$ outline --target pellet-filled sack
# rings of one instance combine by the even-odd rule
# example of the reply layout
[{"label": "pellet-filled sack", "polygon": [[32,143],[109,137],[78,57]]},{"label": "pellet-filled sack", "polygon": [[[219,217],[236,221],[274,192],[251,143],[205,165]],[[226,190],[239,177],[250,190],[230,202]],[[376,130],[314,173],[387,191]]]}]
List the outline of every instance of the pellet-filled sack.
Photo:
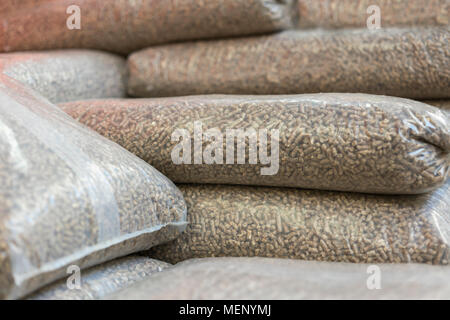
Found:
[{"label": "pellet-filled sack", "polygon": [[396,194],[406,194],[427,192],[443,184],[448,175],[450,162],[450,120],[439,110],[425,104],[408,99],[361,94],[329,94],[270,96],[246,96],[220,95],[141,99],[118,99],[79,101],[59,105],[62,109],[77,120],[117,143],[146,161],[177,183],[208,183],[283,186],[330,190]]},{"label": "pellet-filled sack", "polygon": [[450,243],[450,216],[448,210],[450,203],[450,180],[446,185],[430,194],[419,195],[392,196],[306,190],[283,188],[208,185],[178,185],[183,194],[187,204],[189,225],[182,235],[173,241],[150,249],[150,257],[173,263],[192,258],[224,256],[252,256],[286,258],[322,261],[363,263],[422,263],[447,265],[449,263]]},{"label": "pellet-filled sack", "polygon": [[307,31],[285,31],[274,35],[213,41],[202,41],[153,47],[131,54],[128,60],[129,75],[128,92],[131,96],[143,97],[167,96],[217,93],[232,94],[283,94],[329,92],[357,92],[423,99],[450,98],[450,74],[449,70],[450,58],[450,28],[389,29],[385,28],[376,31],[363,29],[330,31],[317,30]]},{"label": "pellet-filled sack", "polygon": [[191,0],[116,0],[112,1],[96,0],[2,0],[0,4],[0,51],[42,50],[66,48],[84,48],[104,50],[124,54],[156,44],[197,39],[258,34],[272,32],[291,27],[291,15],[294,9],[291,5],[292,0],[209,0],[205,1]]},{"label": "pellet-filled sack", "polygon": [[130,286],[147,278],[154,273],[160,272],[169,267],[170,264],[157,260],[137,255],[133,255],[111,261],[88,269],[80,273],[79,283],[78,284],[74,274],[69,274],[66,279],[62,279],[41,289],[26,298],[30,300],[85,300],[100,299],[119,290]]},{"label": "pellet-filled sack", "polygon": [[44,98],[7,76],[0,76],[0,294],[0,298],[18,298],[64,276],[68,267],[74,265],[82,269],[131,253],[148,249],[152,246],[175,238],[186,226],[186,205],[180,192],[168,179],[155,169],[119,146],[79,124]]},{"label": "pellet-filled sack", "polygon": [[[210,258],[206,259],[195,259],[181,263],[170,269],[151,276],[147,279],[106,297],[106,299],[138,299],[152,300],[163,299],[172,300],[176,299],[191,300],[204,299],[211,300],[220,299],[244,300],[301,299],[450,299],[450,288],[447,283],[450,276],[450,268],[441,266],[384,264],[378,265],[314,262],[283,259],[253,258]],[[270,316],[276,312],[269,304],[251,307],[246,305],[242,306],[262,316]],[[184,305],[180,311],[188,315],[191,309],[186,310]],[[236,305],[236,312],[244,311],[240,305]],[[228,312],[234,306],[226,305]]]},{"label": "pellet-filled sack", "polygon": [[0,55],[0,71],[30,87],[54,103],[97,98],[120,98],[126,96],[126,71],[125,60],[121,57],[112,54],[88,50],[57,50],[55,51],[33,52],[23,52]]},{"label": "pellet-filled sack", "polygon": [[380,18],[378,22],[380,27],[400,26],[435,26],[448,25],[450,21],[450,0],[353,0],[297,0],[297,26],[300,28],[312,28],[316,27],[327,28],[357,28],[376,27],[378,17]]}]

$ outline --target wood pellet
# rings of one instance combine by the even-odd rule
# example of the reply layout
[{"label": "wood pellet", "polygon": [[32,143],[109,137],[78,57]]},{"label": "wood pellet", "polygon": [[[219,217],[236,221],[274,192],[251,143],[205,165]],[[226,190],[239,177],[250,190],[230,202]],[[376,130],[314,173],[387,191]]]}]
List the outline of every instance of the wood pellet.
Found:
[{"label": "wood pellet", "polygon": [[[93,0],[2,0],[0,4],[0,52],[31,50],[42,50],[68,48],[81,48],[96,49],[125,54],[156,44],[207,38],[216,38],[267,33],[291,27],[292,0],[209,0],[205,1],[191,0],[117,0],[111,1]],[[78,12],[80,19],[76,20]]]},{"label": "wood pellet", "polygon": [[90,50],[56,50],[55,51],[25,52],[5,54],[0,55],[0,71],[30,87],[54,103],[58,103],[77,100],[99,98],[120,98],[126,96],[126,73],[125,60],[121,57],[108,53]]},{"label": "wood pellet", "polygon": [[82,126],[38,94],[6,76],[0,76],[0,181],[0,298],[17,298],[64,276],[69,265],[76,265],[82,269],[118,257],[146,249],[174,238],[183,230],[186,223],[186,206],[180,191],[158,171],[119,146]]},{"label": "wood pellet", "polygon": [[[449,151],[450,147],[449,120],[440,110],[419,102],[399,98],[360,94],[313,94],[309,95],[267,96],[245,96],[221,95],[142,99],[114,99],[79,101],[59,105],[62,109],[77,120],[145,160],[176,183],[211,183],[297,187],[330,190],[395,194],[408,194],[428,192],[442,185],[448,176],[450,161]],[[217,128],[223,136],[222,150],[215,149],[216,157],[213,163],[205,160],[205,152],[212,142],[204,137],[206,131]],[[259,141],[250,139],[250,134],[238,144],[238,139],[230,145],[226,133],[228,129],[240,129],[248,133],[252,128]],[[267,129],[267,153],[273,155],[278,149],[279,157],[271,157],[269,163],[264,163],[255,151],[263,149],[260,130]],[[188,152],[187,160],[180,163],[174,161],[173,152],[187,138],[189,149],[183,148],[182,153]],[[228,149],[233,148],[233,156],[241,143],[245,143],[243,162],[239,163],[237,154],[229,162]],[[172,139],[173,135],[177,129],[187,130],[191,134],[187,137]],[[195,123],[200,123],[204,136],[198,137],[194,130]],[[196,153],[203,156],[201,163],[195,162]]]},{"label": "wood pellet", "polygon": [[332,92],[368,93],[419,99],[450,98],[450,75],[448,66],[450,62],[450,29],[445,27],[437,28],[410,28],[406,29],[384,28],[375,31],[364,29],[348,29],[333,31],[316,30],[306,31],[291,30],[268,36],[211,41],[202,41],[153,47],[131,54],[128,59],[129,78],[128,85],[128,93],[134,97],[179,96],[197,94],[282,94]]},{"label": "wood pellet", "polygon": [[448,209],[450,205],[450,181],[443,187],[431,193],[422,195],[389,196],[279,188],[240,186],[200,185],[178,185],[187,203],[189,224],[185,232],[171,242],[152,248],[149,252],[150,257],[174,263],[193,258],[214,257],[269,257],[336,262],[363,263],[422,263],[440,265],[448,265],[450,252],[449,239],[450,222],[448,218]]},{"label": "wood pellet", "polygon": [[[78,284],[69,276],[41,289],[26,298],[29,300],[89,300],[100,299],[108,295],[130,286],[147,278],[151,275],[162,271],[171,266],[170,264],[157,260],[137,255],[127,256],[128,257],[119,258],[85,270],[80,273],[80,283]],[[68,285],[71,285],[70,289]]]}]

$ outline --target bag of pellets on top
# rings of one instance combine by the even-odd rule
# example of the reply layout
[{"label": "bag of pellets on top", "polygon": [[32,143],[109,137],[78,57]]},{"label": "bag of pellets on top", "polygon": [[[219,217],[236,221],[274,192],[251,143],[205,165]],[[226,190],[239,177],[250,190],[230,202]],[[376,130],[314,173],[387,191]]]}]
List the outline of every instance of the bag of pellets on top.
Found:
[{"label": "bag of pellets on top", "polygon": [[186,207],[181,193],[169,180],[155,169],[120,147],[79,124],[45,99],[7,76],[1,76],[0,83],[0,298],[15,298],[23,296],[44,285],[65,275],[69,266],[86,268],[123,255],[142,250],[174,238],[186,227]]},{"label": "bag of pellets on top", "polygon": [[150,47],[129,55],[127,62],[129,74],[127,85],[128,92],[131,96],[142,97],[162,97],[201,94],[288,94],[334,92],[366,93],[417,99],[437,99],[450,98],[450,75],[449,71],[450,53],[450,27],[431,27],[429,28],[384,28],[375,31],[364,28],[332,31],[326,30],[289,30],[265,36],[179,43]]},{"label": "bag of pellets on top", "polygon": [[213,95],[141,99],[114,99],[78,101],[59,105],[63,110],[76,119],[148,162],[176,183],[201,183],[281,186],[314,189],[393,194],[411,194],[428,192],[442,185],[448,176],[450,147],[450,123],[445,115],[438,109],[416,101],[401,98],[363,94],[326,93],[318,94],[259,96]]},{"label": "bag of pellets on top", "polygon": [[291,27],[292,0],[124,0],[106,1],[102,0],[0,0],[0,52],[68,48],[91,48],[125,54],[156,44],[208,38],[219,38],[272,32]]}]

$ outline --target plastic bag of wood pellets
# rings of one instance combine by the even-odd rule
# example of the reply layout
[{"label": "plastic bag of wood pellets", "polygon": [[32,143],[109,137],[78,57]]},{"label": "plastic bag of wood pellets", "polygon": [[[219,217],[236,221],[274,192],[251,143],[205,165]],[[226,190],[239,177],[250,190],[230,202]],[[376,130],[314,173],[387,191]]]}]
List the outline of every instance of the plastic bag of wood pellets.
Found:
[{"label": "plastic bag of wood pellets", "polygon": [[126,96],[126,74],[125,60],[121,57],[112,54],[86,50],[60,50],[56,51],[4,54],[0,55],[0,71],[32,88],[54,103],[85,99],[122,97]]},{"label": "plastic bag of wood pellets", "polygon": [[[446,267],[411,264],[407,265],[387,264],[376,265],[337,263],[316,262],[281,259],[255,258],[211,258],[207,259],[195,259],[181,263],[170,269],[152,276],[145,280],[111,295],[106,299],[143,299],[147,300],[162,299],[172,300],[177,299],[209,299],[234,299],[262,299],[266,300],[275,299],[450,299],[450,288],[447,283],[450,276],[450,268]],[[257,314],[268,315],[271,311],[270,306],[261,305]],[[380,272],[380,282],[373,276],[374,272]]]},{"label": "plastic bag of wood pellets", "polygon": [[269,36],[175,44],[149,48],[132,54],[128,60],[129,75],[128,92],[131,96],[147,97],[218,93],[245,94],[277,94],[335,92],[357,92],[423,99],[450,98],[450,74],[448,70],[450,59],[450,28],[396,29],[384,28],[376,31],[363,29],[330,31],[317,30],[309,31],[286,31]]},{"label": "plastic bag of wood pellets", "polygon": [[223,256],[252,256],[286,258],[322,261],[363,263],[411,263],[448,264],[450,249],[450,217],[448,210],[450,203],[450,180],[447,184],[430,194],[418,195],[393,196],[291,189],[235,186],[193,185],[177,185],[183,193],[187,204],[189,225],[184,233],[174,241],[150,249],[150,257],[173,263],[192,258]]},{"label": "plastic bag of wood pellets", "polygon": [[289,95],[283,96],[232,96],[221,95],[142,99],[120,99],[79,101],[60,105],[63,110],[81,122],[145,160],[177,183],[213,183],[299,187],[315,189],[395,194],[424,193],[442,185],[450,172],[450,121],[440,110],[416,101],[400,98],[361,94],[338,94]]},{"label": "plastic bag of wood pellets", "polygon": [[[112,294],[135,283],[143,280],[152,274],[159,272],[170,266],[170,264],[160,261],[136,255],[126,257],[117,259],[88,269],[81,272],[80,277],[80,283],[76,283],[75,280],[68,278],[60,280],[43,288],[29,296],[27,299],[32,300],[89,300],[102,298],[109,294]],[[70,289],[67,284],[70,284]]]},{"label": "plastic bag of wood pellets", "polygon": [[73,265],[84,268],[121,256],[146,249],[174,238],[184,229],[186,222],[186,208],[181,193],[169,180],[156,170],[119,146],[82,126],[45,99],[8,77],[2,75],[0,85],[0,203],[0,298],[17,298],[66,275],[67,268]]},{"label": "plastic bag of wood pellets", "polygon": [[298,27],[303,28],[312,28],[316,27],[329,28],[365,28],[369,26],[374,28],[378,26],[382,27],[397,26],[433,26],[448,25],[450,20],[450,0],[444,0],[365,0],[298,0],[297,5]]},{"label": "plastic bag of wood pellets", "polygon": [[271,32],[291,27],[291,15],[294,9],[291,5],[292,0],[210,0],[206,1],[190,0],[173,0],[169,1],[153,0],[117,0],[113,1],[95,0],[2,0],[0,4],[0,51],[41,50],[67,48],[85,48],[105,50],[125,54],[155,44],[195,39],[258,34]]}]

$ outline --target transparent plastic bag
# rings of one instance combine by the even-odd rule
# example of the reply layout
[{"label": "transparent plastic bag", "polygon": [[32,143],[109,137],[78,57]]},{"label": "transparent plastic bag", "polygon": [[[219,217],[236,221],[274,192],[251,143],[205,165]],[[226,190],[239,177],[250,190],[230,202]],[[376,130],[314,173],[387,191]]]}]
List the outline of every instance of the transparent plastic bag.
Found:
[{"label": "transparent plastic bag", "polygon": [[98,0],[1,0],[0,5],[0,51],[41,50],[67,48],[82,48],[97,49],[125,54],[156,44],[195,39],[258,34],[270,32],[291,27],[292,0],[209,0],[205,1],[191,0],[116,0],[112,1]]},{"label": "transparent plastic bag", "polygon": [[431,26],[448,25],[450,22],[450,1],[446,0],[367,0],[297,0],[298,20],[297,24],[299,28],[312,28],[316,27],[327,28],[366,28],[369,22],[370,26],[379,12],[380,17],[380,27],[399,26]]},{"label": "transparent plastic bag", "polygon": [[[255,258],[211,258],[189,260],[161,273],[153,275],[147,279],[107,297],[107,299],[141,299],[150,300],[165,299],[169,300],[180,299],[186,300],[197,299],[267,300],[276,299],[450,299],[450,288],[447,283],[450,276],[450,268],[441,266],[384,264],[376,265],[316,262],[281,259]],[[257,314],[265,316],[276,312],[269,305],[263,304],[250,309]],[[227,305],[228,310],[233,306]]]},{"label": "transparent plastic bag", "polygon": [[257,37],[184,43],[152,47],[132,54],[128,58],[129,79],[128,84],[128,94],[138,97],[178,96],[198,94],[287,94],[330,92],[366,93],[422,99],[450,98],[450,77],[448,72],[450,52],[450,27],[434,28],[413,28],[409,29],[383,28],[379,30],[349,29],[334,31],[317,30],[307,31],[291,30],[271,35]]},{"label": "transparent plastic bag", "polygon": [[173,263],[192,258],[224,256],[249,256],[291,258],[306,260],[363,263],[422,263],[448,265],[450,254],[450,181],[441,188],[429,194],[417,195],[393,196],[291,189],[235,186],[178,185],[187,203],[189,224],[185,232],[173,241],[150,249],[149,253],[150,257]]},{"label": "transparent plastic bag", "polygon": [[[141,99],[79,101],[60,105],[63,110],[76,119],[150,163],[176,183],[207,183],[282,186],[330,190],[394,194],[410,194],[427,192],[441,186],[449,174],[450,124],[447,117],[439,110],[419,102],[400,98],[360,94],[307,94],[284,96],[229,96],[223,95]],[[229,130],[241,130],[243,138],[236,139],[228,134]],[[218,130],[219,134],[212,138],[207,136],[213,130]],[[198,154],[201,161],[196,160]]]},{"label": "transparent plastic bag", "polygon": [[168,179],[152,167],[112,142],[79,124],[45,99],[8,77],[2,75],[0,85],[0,202],[0,298],[17,298],[65,275],[67,267],[73,265],[84,268],[124,255],[149,248],[154,245],[175,238],[186,226],[186,207],[181,193]]},{"label": "transparent plastic bag", "polygon": [[112,294],[135,283],[143,280],[153,274],[162,271],[170,266],[170,264],[141,256],[134,255],[116,259],[106,263],[84,270],[80,274],[80,287],[69,288],[67,282],[74,286],[77,284],[71,279],[62,279],[41,289],[26,298],[30,300],[85,300],[100,299],[110,294]]},{"label": "transparent plastic bag", "polygon": [[448,116],[450,116],[450,100],[426,100],[428,101],[424,101],[424,103],[434,106],[441,109],[442,110],[447,113]]},{"label": "transparent plastic bag", "polygon": [[57,103],[84,99],[126,97],[126,73],[125,60],[121,57],[112,54],[87,50],[56,50],[43,52],[24,52],[0,55],[0,70],[9,76],[34,89],[53,103]]}]

